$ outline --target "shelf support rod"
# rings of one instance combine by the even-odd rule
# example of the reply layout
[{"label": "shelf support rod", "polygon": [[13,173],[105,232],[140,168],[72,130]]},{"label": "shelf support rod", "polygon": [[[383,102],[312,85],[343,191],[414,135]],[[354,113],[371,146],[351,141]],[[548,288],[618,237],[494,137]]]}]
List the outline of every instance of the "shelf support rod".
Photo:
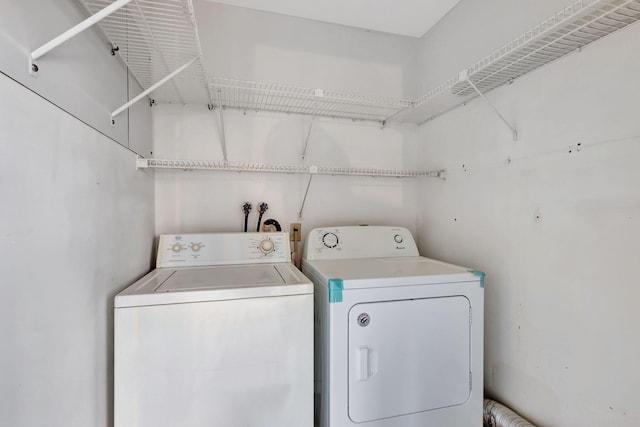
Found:
[{"label": "shelf support rod", "polygon": [[469,80],[468,70],[465,70],[460,73],[460,81],[466,81],[477,93],[493,110],[499,117],[503,122],[511,131],[513,136],[513,140],[516,141],[518,140],[518,133],[516,129],[510,124],[498,110],[484,95],[470,79]]},{"label": "shelf support rod", "polygon": [[220,142],[223,155],[223,159],[225,164],[229,163],[228,162],[226,142],[226,136],[224,124],[223,110],[221,98],[221,89],[218,88],[216,91],[216,98],[218,106],[218,110],[220,127]]},{"label": "shelf support rod", "polygon": [[38,68],[35,62],[44,55],[70,39],[103,19],[132,1],[133,0],[118,0],[76,25],[42,46],[31,52],[29,56],[29,71],[32,75],[37,72]]},{"label": "shelf support rod", "polygon": [[306,157],[309,142],[314,123],[316,117],[317,116],[313,115],[311,121],[307,135],[304,146],[303,152],[301,157],[302,161],[304,161]]},{"label": "shelf support rod", "polygon": [[191,60],[182,66],[175,70],[167,76],[160,80],[125,104],[111,113],[112,124],[114,124],[114,118],[119,114],[124,111],[137,102],[171,79],[175,76],[183,71],[195,62],[200,57],[196,57]]},{"label": "shelf support rod", "polygon": [[298,213],[298,218],[300,221],[303,217],[303,212],[307,197],[310,187],[313,176],[318,172],[318,167],[316,166],[310,166],[309,169],[309,178],[304,195],[299,212]]}]

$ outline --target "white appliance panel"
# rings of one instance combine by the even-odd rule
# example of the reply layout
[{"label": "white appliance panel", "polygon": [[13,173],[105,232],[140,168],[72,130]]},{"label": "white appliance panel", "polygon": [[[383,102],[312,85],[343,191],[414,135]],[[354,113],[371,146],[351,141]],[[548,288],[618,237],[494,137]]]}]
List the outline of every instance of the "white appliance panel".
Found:
[{"label": "white appliance panel", "polygon": [[406,228],[398,227],[354,226],[346,226],[344,227],[335,227],[319,228],[311,230],[307,238],[304,249],[304,258],[309,260],[330,259],[374,258],[420,256],[412,235]]},{"label": "white appliance panel", "polygon": [[114,302],[114,427],[222,426],[227,427],[313,427],[313,285],[290,261],[288,234],[284,233],[225,233],[221,234],[161,235],[158,251],[158,267],[117,295]]},{"label": "white appliance panel", "polygon": [[[421,257],[415,251],[395,248],[389,241],[402,229],[397,227],[336,227],[311,230],[301,265],[303,273],[314,281],[316,312],[316,404],[320,427],[482,427],[483,382],[484,273]],[[366,312],[371,322],[365,327],[358,325],[358,317]]]},{"label": "white appliance panel", "polygon": [[160,427],[188,426],[193,427],[217,426],[232,427],[300,427],[313,425],[313,378],[311,361],[313,357],[313,295],[282,297],[124,308],[115,311],[115,426]]},{"label": "white appliance panel", "polygon": [[283,232],[273,233],[227,233],[160,235],[156,264],[158,268],[177,267],[212,266],[219,265],[291,262],[288,233]]},{"label": "white appliance panel", "polygon": [[352,307],[349,313],[349,367],[348,382],[349,416],[352,421],[360,423],[464,404],[469,397],[471,368],[470,301],[464,296],[446,297],[358,304]]}]

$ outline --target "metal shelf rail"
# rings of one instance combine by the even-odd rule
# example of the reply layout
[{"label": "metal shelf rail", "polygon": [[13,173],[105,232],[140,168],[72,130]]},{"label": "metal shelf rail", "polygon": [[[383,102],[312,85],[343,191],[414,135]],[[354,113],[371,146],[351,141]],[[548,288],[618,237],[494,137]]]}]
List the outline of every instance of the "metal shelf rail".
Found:
[{"label": "metal shelf rail", "polygon": [[247,162],[232,162],[197,160],[155,159],[138,158],[136,164],[137,168],[142,169],[146,168],[186,170],[201,170],[247,172],[274,173],[320,175],[359,176],[404,178],[423,177],[445,178],[445,170],[399,169],[357,168],[346,168],[301,165],[267,164]]}]

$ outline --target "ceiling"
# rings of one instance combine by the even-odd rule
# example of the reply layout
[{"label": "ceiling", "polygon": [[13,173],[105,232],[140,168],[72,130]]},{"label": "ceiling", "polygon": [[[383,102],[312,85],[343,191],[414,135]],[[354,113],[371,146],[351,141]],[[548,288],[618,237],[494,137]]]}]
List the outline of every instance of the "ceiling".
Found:
[{"label": "ceiling", "polygon": [[382,32],[418,38],[422,36],[461,0],[322,0],[214,0],[219,3],[314,20]]}]

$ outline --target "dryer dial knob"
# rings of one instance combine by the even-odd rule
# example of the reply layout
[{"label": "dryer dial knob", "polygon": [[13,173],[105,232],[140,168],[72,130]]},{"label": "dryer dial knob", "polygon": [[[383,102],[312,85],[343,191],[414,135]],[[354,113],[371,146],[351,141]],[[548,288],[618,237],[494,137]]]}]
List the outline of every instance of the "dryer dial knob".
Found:
[{"label": "dryer dial knob", "polygon": [[397,234],[394,237],[394,241],[399,244],[403,242],[403,237],[401,235]]},{"label": "dryer dial knob", "polygon": [[268,239],[267,239],[260,241],[258,248],[262,253],[267,254],[273,252],[275,248],[274,242]]},{"label": "dryer dial knob", "polygon": [[322,237],[322,242],[326,248],[334,248],[338,245],[339,241],[338,237],[335,233],[329,232],[325,233]]}]

